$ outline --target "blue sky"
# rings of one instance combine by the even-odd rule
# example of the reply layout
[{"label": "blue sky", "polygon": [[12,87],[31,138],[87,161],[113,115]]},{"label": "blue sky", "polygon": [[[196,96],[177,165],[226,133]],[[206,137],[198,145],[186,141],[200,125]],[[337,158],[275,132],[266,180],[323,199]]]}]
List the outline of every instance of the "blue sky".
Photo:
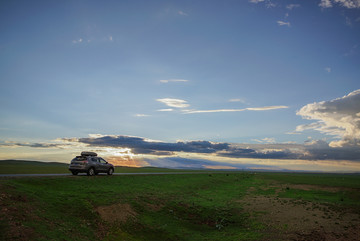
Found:
[{"label": "blue sky", "polygon": [[[360,2],[356,0],[324,0],[320,1],[272,0],[229,1],[9,1],[0,3],[0,64],[0,158],[51,160],[67,162],[69,158],[81,149],[99,149],[110,159],[132,158],[137,165],[170,166],[180,160],[194,161],[214,162],[214,166],[240,167],[235,162],[265,168],[343,171],[356,168],[360,172],[359,159],[352,157],[360,151],[359,89],[360,63]],[[144,140],[174,145],[181,143],[192,145],[193,141],[231,144],[231,151],[227,148],[196,156],[199,152],[173,148],[167,157],[133,152],[133,146],[122,140],[136,136],[140,144]],[[83,138],[99,139],[111,136],[118,144],[97,145],[81,142]],[[259,155],[230,156],[240,148],[252,150]],[[285,155],[277,159],[272,155],[275,150],[279,153],[302,153],[303,156]],[[284,159],[298,162],[301,168],[282,164]],[[260,160],[272,160],[271,164],[259,164]],[[303,160],[312,160],[312,164],[302,164]],[[342,161],[341,167],[332,166]],[[334,157],[335,152],[345,154]]]}]

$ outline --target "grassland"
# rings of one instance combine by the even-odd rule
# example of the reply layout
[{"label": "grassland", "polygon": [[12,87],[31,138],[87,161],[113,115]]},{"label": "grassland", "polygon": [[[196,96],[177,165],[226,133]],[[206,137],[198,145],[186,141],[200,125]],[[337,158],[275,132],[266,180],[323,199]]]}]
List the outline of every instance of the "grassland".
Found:
[{"label": "grassland", "polygon": [[356,175],[259,173],[231,172],[225,173],[170,175],[104,176],[23,177],[19,178],[0,178],[0,206],[2,214],[0,218],[0,239],[7,240],[358,240],[360,227],[360,177]]},{"label": "grassland", "polygon": [[[70,173],[68,169],[68,164],[65,163],[51,162],[31,161],[21,160],[4,160],[0,162],[0,174],[64,174],[64,173],[68,174]],[[171,172],[209,172],[206,170],[189,170],[169,169],[165,168],[145,167],[138,168],[134,167],[130,167],[116,166],[115,169],[115,173],[148,173]]]}]

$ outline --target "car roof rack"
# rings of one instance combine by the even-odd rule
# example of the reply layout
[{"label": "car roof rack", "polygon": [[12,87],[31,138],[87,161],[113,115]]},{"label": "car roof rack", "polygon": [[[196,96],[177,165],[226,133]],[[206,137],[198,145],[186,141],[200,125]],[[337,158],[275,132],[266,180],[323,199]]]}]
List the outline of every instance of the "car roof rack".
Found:
[{"label": "car roof rack", "polygon": [[82,153],[81,151],[81,156],[97,156],[97,153],[93,152],[83,151]]}]

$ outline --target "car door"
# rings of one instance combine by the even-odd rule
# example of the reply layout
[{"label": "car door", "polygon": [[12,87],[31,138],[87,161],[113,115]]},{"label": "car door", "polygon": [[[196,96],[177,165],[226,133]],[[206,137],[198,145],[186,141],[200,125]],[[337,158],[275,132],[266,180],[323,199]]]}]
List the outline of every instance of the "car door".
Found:
[{"label": "car door", "polygon": [[107,172],[109,166],[107,162],[107,160],[106,162],[103,158],[99,158],[99,161],[103,172]]},{"label": "car door", "polygon": [[91,157],[92,163],[92,164],[94,167],[96,172],[97,172],[101,171],[101,167],[98,157]]}]

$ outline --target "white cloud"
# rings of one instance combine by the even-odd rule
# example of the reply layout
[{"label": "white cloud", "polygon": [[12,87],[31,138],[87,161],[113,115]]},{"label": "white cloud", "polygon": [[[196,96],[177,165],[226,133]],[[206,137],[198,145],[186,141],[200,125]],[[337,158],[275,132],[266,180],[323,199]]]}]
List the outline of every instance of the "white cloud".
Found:
[{"label": "white cloud", "polygon": [[339,3],[343,6],[347,8],[360,8],[360,0],[333,0],[338,3]]},{"label": "white cloud", "polygon": [[83,41],[83,39],[81,38],[77,39],[79,40],[75,40],[71,41],[75,44],[84,42]]},{"label": "white cloud", "polygon": [[350,18],[346,16],[345,20],[345,24],[348,26],[352,26],[352,22]]},{"label": "white cloud", "polygon": [[319,6],[323,8],[329,8],[333,7],[333,3],[339,4],[340,6],[351,9],[354,8],[360,8],[360,0],[321,0]]},{"label": "white cloud", "polygon": [[191,114],[204,113],[211,113],[228,112],[239,112],[247,110],[245,109],[217,109],[215,110],[187,110],[183,111],[187,114]]},{"label": "white cloud", "polygon": [[326,67],[325,70],[326,72],[330,73],[331,72],[331,68],[330,67]]},{"label": "white cloud", "polygon": [[264,2],[266,0],[250,0],[251,3],[257,3]]},{"label": "white cloud", "polygon": [[305,119],[312,120],[316,120],[316,122],[306,125],[301,125],[297,127],[296,131],[301,131],[309,129],[313,129],[329,135],[334,135],[342,139],[338,141],[332,141],[330,144],[331,147],[356,146],[360,146],[360,89],[352,92],[346,96],[329,101],[316,102],[303,107],[296,113]]},{"label": "white cloud", "polygon": [[314,123],[299,125],[297,126],[295,132],[296,130],[296,133],[302,132],[306,130],[312,130],[310,129],[318,130],[320,131],[322,126],[321,123],[315,122]]},{"label": "white cloud", "polygon": [[138,117],[147,117],[150,115],[144,114],[136,114],[133,116]]},{"label": "white cloud", "polygon": [[206,110],[184,110],[184,113],[187,114],[208,113],[212,113],[229,112],[240,112],[248,110],[249,111],[262,111],[279,109],[288,108],[287,106],[268,106],[266,107],[257,107],[253,108],[235,109],[224,109]]},{"label": "white cloud", "polygon": [[165,104],[170,107],[180,108],[184,108],[189,107],[189,104],[187,104],[187,101],[179,99],[165,98],[161,99],[158,99],[156,100]]},{"label": "white cloud", "polygon": [[190,80],[180,79],[168,79],[166,80],[160,80],[161,83],[178,82],[187,82]]},{"label": "white cloud", "polygon": [[252,140],[260,143],[266,143],[271,144],[276,142],[275,139],[276,138],[266,138],[268,137],[261,139],[254,139]]},{"label": "white cloud", "polygon": [[111,36],[109,36],[109,41],[113,41],[113,37]]},{"label": "white cloud", "polygon": [[291,10],[295,8],[297,8],[301,6],[300,4],[290,4],[285,7],[290,10]]},{"label": "white cloud", "polygon": [[262,107],[250,108],[246,108],[246,110],[255,111],[263,111],[270,110],[281,109],[290,108],[287,106],[265,106],[267,107]]},{"label": "white cloud", "polygon": [[268,1],[268,3],[266,5],[267,8],[272,8],[278,6],[276,4],[271,2],[272,1]]},{"label": "white cloud", "polygon": [[330,0],[321,0],[320,4],[318,5],[323,8],[328,8],[332,7],[332,4]]},{"label": "white cloud", "polygon": [[261,3],[265,3],[265,6],[268,8],[276,7],[278,5],[274,3],[270,0],[249,0],[250,3],[256,3],[254,4]]},{"label": "white cloud", "polygon": [[156,111],[163,112],[170,112],[174,110],[170,108],[168,109],[160,109]]},{"label": "white cloud", "polygon": [[247,102],[243,99],[239,98],[232,98],[234,99],[229,99],[229,102],[237,102],[243,103]]},{"label": "white cloud", "polygon": [[[302,133],[297,132],[293,131],[291,132],[287,132],[284,134],[293,135],[298,135]],[[289,143],[291,143],[290,141]],[[296,143],[295,141],[294,143]]]},{"label": "white cloud", "polygon": [[277,25],[282,26],[286,26],[290,27],[290,22],[285,22],[280,20],[276,22],[279,24]]},{"label": "white cloud", "polygon": [[178,14],[184,16],[188,16],[188,14],[187,13],[180,10],[179,12],[178,10]]}]

